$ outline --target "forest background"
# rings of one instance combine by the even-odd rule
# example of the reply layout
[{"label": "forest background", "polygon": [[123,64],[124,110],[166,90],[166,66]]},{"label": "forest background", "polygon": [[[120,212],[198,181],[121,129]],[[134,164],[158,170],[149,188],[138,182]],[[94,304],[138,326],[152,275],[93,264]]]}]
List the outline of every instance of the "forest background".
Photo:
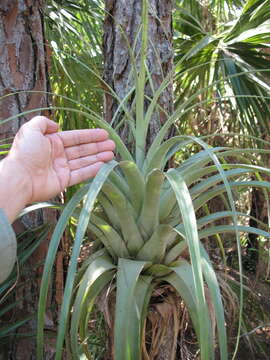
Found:
[{"label": "forest background", "polygon": [[[164,139],[169,139],[161,166],[162,171],[174,168],[186,186],[182,193],[168,191],[168,180],[162,189],[158,181],[154,183],[162,198],[158,216],[160,224],[176,227],[175,218],[179,219],[177,239],[170,240],[166,249],[156,243],[139,255],[140,260],[151,260],[159,268],[145,269],[144,280],[155,278],[155,285],[148,308],[143,336],[138,329],[133,330],[142,343],[125,341],[143,353],[143,358],[158,359],[239,358],[248,351],[253,359],[268,359],[270,354],[269,337],[269,169],[269,65],[270,1],[213,0],[199,1],[105,1],[11,1],[0,3],[1,30],[0,35],[1,155],[5,155],[18,128],[35,114],[41,112],[57,120],[63,130],[99,126],[107,128],[118,145],[118,160],[131,161],[128,151],[133,155],[139,169],[154,169],[150,160],[157,164],[156,154],[161,143],[155,141],[163,124],[169,123]],[[84,272],[76,272],[78,258],[78,269],[85,269],[89,255],[106,247],[112,257],[123,258],[101,237],[99,232],[104,226],[96,218],[91,228],[78,235],[79,210],[84,208],[77,200],[79,190],[73,188],[51,203],[36,204],[25,210],[15,227],[19,240],[18,265],[6,283],[1,285],[0,334],[2,359],[35,359],[38,326],[38,351],[43,353],[42,339],[45,328],[45,359],[54,358],[56,349],[58,358],[81,354],[96,359],[111,359],[116,350],[118,359],[127,359],[127,353],[121,353],[122,340],[111,335],[112,313],[118,309],[114,284],[104,281],[104,291],[98,294],[99,304],[87,316],[88,324],[81,325],[85,306],[83,299],[77,311],[80,317],[78,344],[69,344],[66,333],[74,337],[72,325],[68,320],[80,299],[79,294],[73,304],[63,287],[73,285],[69,271],[77,244],[79,257],[75,256],[74,294]],[[154,197],[146,204],[139,205],[133,195],[115,174],[98,198],[101,208],[105,210],[104,221],[121,234],[129,252],[134,250],[125,238],[132,228],[124,228],[130,218],[120,221],[113,213],[124,215],[118,207],[124,206],[121,192],[126,195],[136,212],[142,206],[143,215],[137,217],[144,242],[152,231]],[[195,228],[210,260],[222,293],[214,280],[213,285],[201,267],[201,256],[192,241],[183,244],[189,230]],[[186,267],[195,288],[175,291],[176,281],[162,266]],[[192,215],[185,221],[184,213],[177,209],[177,197],[191,199],[193,205],[187,208]],[[206,334],[210,334],[217,322],[217,336],[213,335],[210,342],[202,336],[202,325],[205,319],[199,314],[208,309]],[[51,238],[57,252],[43,266]],[[63,203],[77,206],[65,221]],[[193,309],[187,305],[191,292],[196,290],[196,300]],[[115,322],[120,334],[127,330],[121,320]],[[121,274],[116,283],[124,294],[131,290],[121,287]],[[38,301],[40,286],[45,296],[46,302]],[[151,189],[150,173],[145,170],[145,180]],[[153,260],[149,255],[156,246],[159,251]],[[66,220],[67,226],[62,236],[59,229]],[[200,324],[195,324],[192,310],[198,315]],[[222,323],[228,337],[228,347],[224,337]],[[122,304],[132,313],[132,304]],[[95,217],[102,212],[96,204]],[[122,205],[113,209],[112,205],[118,201]],[[80,236],[84,242],[82,246],[76,239]],[[64,305],[69,310],[65,317]],[[141,220],[147,215],[148,223]],[[66,346],[62,354],[64,337]],[[218,299],[223,299],[223,308]],[[109,213],[113,218],[109,224]],[[54,263],[52,275],[48,277]],[[108,124],[118,133],[111,131]]]}]

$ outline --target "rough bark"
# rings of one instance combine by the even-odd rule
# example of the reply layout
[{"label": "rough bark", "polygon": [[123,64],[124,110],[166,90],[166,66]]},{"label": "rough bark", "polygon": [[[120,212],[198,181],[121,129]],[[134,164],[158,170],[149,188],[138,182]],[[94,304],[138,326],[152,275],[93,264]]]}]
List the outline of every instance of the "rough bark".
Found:
[{"label": "rough bark", "polygon": [[[134,49],[137,71],[139,66],[139,56],[141,45],[141,38],[138,33],[141,22],[142,0],[106,0],[106,14],[104,25],[104,58],[105,62],[104,79],[109,86],[113,89],[121,100],[125,97],[134,85],[134,78],[132,75],[134,68],[130,54],[130,49]],[[148,35],[149,39],[147,57],[147,66],[151,75],[151,79],[154,90],[157,90],[165,77],[172,72],[173,64],[172,31],[172,1],[149,0],[149,24]],[[155,136],[161,125],[166,121],[167,115],[171,113],[173,109],[173,90],[172,81],[163,92],[159,99],[159,105],[162,110],[156,111],[153,115],[148,136],[148,144],[150,144]],[[106,121],[110,123],[119,104],[108,92],[105,95],[104,112]],[[130,141],[127,136],[127,128],[124,127],[121,134],[123,139],[127,144]],[[145,92],[147,96],[152,97],[153,92],[148,82]],[[132,98],[126,107],[131,108]],[[120,119],[122,114],[118,114]],[[144,106],[147,107],[147,101]]]},{"label": "rough bark", "polygon": [[[49,98],[45,92],[49,90],[48,71],[43,23],[43,14],[44,0],[1,0],[0,5],[0,96],[18,92],[18,93],[0,100],[0,140],[12,138],[22,124],[29,120],[34,115],[40,114],[39,111],[22,116],[1,125],[1,121],[24,111],[49,106]],[[20,302],[11,316],[13,322],[23,317],[36,314],[41,268],[36,268],[45,258],[48,247],[48,241],[44,241],[32,256],[20,278],[20,283],[16,289],[16,299]],[[6,358],[20,360],[35,359],[35,337],[31,338],[18,337],[13,339]],[[15,225],[15,229],[31,228],[46,222],[54,222],[56,214],[52,212],[40,211],[34,215],[25,217],[21,223]],[[36,328],[36,321],[35,316],[32,320],[17,331],[21,333],[34,333]],[[48,346],[46,359],[53,358],[53,350]],[[48,312],[47,326],[53,326],[53,322]],[[33,93],[37,90],[41,93]]]},{"label": "rough bark", "polygon": [[[42,11],[43,1],[27,0],[22,1],[14,0],[2,0],[0,4],[0,92],[1,96],[16,92],[21,93],[1,99],[0,116],[0,121],[21,112],[45,106],[48,106],[48,98],[47,94],[33,93],[28,93],[25,91],[48,91],[49,87],[47,70],[46,53],[44,42],[43,19]],[[31,118],[34,114],[30,114],[5,124],[1,126],[1,137],[4,138],[14,135],[20,126],[25,122]]]}]

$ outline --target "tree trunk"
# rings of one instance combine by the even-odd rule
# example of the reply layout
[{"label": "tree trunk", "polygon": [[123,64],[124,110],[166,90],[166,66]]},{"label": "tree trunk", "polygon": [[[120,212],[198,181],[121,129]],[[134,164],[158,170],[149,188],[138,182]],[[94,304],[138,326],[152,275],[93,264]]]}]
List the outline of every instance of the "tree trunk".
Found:
[{"label": "tree trunk", "polygon": [[[0,121],[16,115],[24,111],[49,106],[49,98],[45,92],[49,91],[48,68],[44,36],[43,17],[44,0],[1,0],[0,5],[0,96],[15,93],[1,100],[0,113]],[[24,269],[20,269],[20,282],[15,290],[17,299],[19,303],[11,315],[12,323],[29,315],[34,315],[33,319],[17,331],[21,334],[28,333],[35,333],[36,327],[36,317],[41,269],[36,266],[44,260],[47,252],[48,244],[48,238],[34,253]],[[6,358],[20,360],[35,359],[35,338],[19,336],[14,338],[10,344]],[[55,222],[56,213],[44,211],[40,211],[30,216],[24,216],[23,220],[14,226],[17,232],[25,228],[32,228],[45,222]],[[39,110],[28,115],[22,116],[3,124],[0,123],[0,140],[12,138],[23,123],[35,115],[40,114]],[[52,359],[54,351],[48,346],[46,359]],[[53,326],[53,321],[48,311],[47,326]]]},{"label": "tree trunk", "polygon": [[[265,239],[261,239],[261,237],[255,234],[249,234],[247,247],[246,254],[243,258],[245,268],[249,271],[256,273],[257,279],[269,279],[270,274],[269,257],[269,249],[270,247],[269,240]],[[251,206],[250,215],[258,220],[263,223],[267,226],[269,222],[268,215],[269,192],[264,192],[260,189],[253,188],[251,196]],[[263,228],[255,219],[250,219],[249,225],[258,228]],[[270,165],[269,156],[266,156],[262,159],[267,169]],[[269,182],[270,180],[269,176],[265,174],[262,175],[263,180]],[[267,141],[269,141],[269,136],[263,137]],[[265,149],[269,149],[269,146],[265,145]]]},{"label": "tree trunk", "polygon": [[[14,0],[2,0],[0,4],[0,90],[1,96],[16,92],[21,92],[5,98],[1,101],[0,118],[2,120],[21,112],[41,107],[48,106],[48,98],[47,94],[35,93],[27,93],[27,91],[48,91],[49,88],[48,75],[43,25],[43,17],[42,13],[43,1],[27,0],[22,1]],[[40,112],[36,112],[19,118],[4,125],[1,125],[1,137],[6,138],[15,134],[21,125]]]},{"label": "tree trunk", "polygon": [[[136,59],[136,66],[138,71],[140,60],[139,55],[141,47],[141,38],[138,34],[141,22],[142,0],[106,0],[106,16],[104,24],[104,58],[105,62],[104,77],[105,82],[114,90],[120,100],[124,99],[134,85],[134,78],[131,74],[135,70],[130,55],[130,49],[134,49],[134,56]],[[173,66],[172,25],[172,1],[149,0],[149,18],[147,64],[148,70],[151,75],[151,85],[148,83],[145,90],[145,96],[153,97],[153,89],[157,90],[165,77],[169,74],[172,74]],[[167,120],[167,114],[171,114],[173,107],[173,94],[172,77],[171,81],[167,87],[160,96],[159,101],[160,110],[155,112],[152,118],[148,135],[148,145],[152,142],[161,125]],[[105,95],[104,112],[106,121],[110,123],[118,107],[119,103],[108,91]],[[126,144],[131,146],[132,139],[129,139],[126,126],[124,126],[121,132],[122,138]],[[131,109],[133,98],[128,101],[127,108]],[[121,120],[121,112],[117,118]]]},{"label": "tree trunk", "polygon": [[[119,101],[124,99],[136,83],[133,75],[134,67],[139,71],[140,60],[141,38],[138,34],[140,30],[142,9],[142,0],[105,0],[106,15],[104,25],[104,79],[108,86],[105,93],[104,110],[105,120],[110,123],[114,120],[114,125],[118,123],[123,116],[123,111],[118,113],[115,120],[114,116],[119,106]],[[172,1],[154,0],[149,0],[148,23],[148,47],[146,64],[152,80],[147,82],[145,90],[146,98],[152,98],[154,93],[160,86],[165,77],[173,73],[172,18]],[[179,319],[174,315],[178,313],[177,302],[168,300],[175,299],[169,292],[163,296],[165,302],[158,300],[158,306],[155,297],[151,303],[148,322],[152,335],[152,344],[144,347],[144,359],[167,360],[175,360],[177,344],[177,334],[179,330]],[[173,110],[173,88],[171,75],[170,82],[159,98],[158,107],[152,117],[147,138],[147,146],[151,144],[161,126]],[[133,140],[128,131],[128,125],[121,125],[120,134],[129,149],[133,150]],[[135,119],[135,113],[133,103],[135,96],[131,96],[126,103],[127,108]],[[114,341],[110,330],[107,335],[110,339],[108,342],[111,347]],[[110,88],[118,95],[118,100],[110,94]],[[162,325],[166,331],[156,331],[158,325]],[[111,359],[112,349],[110,349],[107,357]],[[145,100],[145,111],[150,101]],[[130,54],[131,48],[134,55],[133,60]],[[153,348],[153,344],[159,345]],[[134,66],[134,58],[136,63]]]}]

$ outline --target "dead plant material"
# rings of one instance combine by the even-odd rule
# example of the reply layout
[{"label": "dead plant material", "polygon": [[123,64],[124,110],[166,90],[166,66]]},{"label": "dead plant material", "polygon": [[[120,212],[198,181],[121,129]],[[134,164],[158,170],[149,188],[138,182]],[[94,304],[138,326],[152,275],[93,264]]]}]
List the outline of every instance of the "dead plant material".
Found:
[{"label": "dead plant material", "polygon": [[176,358],[178,336],[180,328],[180,318],[181,310],[179,298],[171,289],[170,287],[165,287],[155,292],[155,296],[153,296],[151,305],[150,306],[147,321],[144,331],[143,352],[143,360],[175,360]]},{"label": "dead plant material", "polygon": [[59,251],[57,254],[56,267],[55,290],[55,299],[58,306],[60,306],[62,303],[63,294],[64,284],[64,276],[63,263],[64,253],[63,251]]}]

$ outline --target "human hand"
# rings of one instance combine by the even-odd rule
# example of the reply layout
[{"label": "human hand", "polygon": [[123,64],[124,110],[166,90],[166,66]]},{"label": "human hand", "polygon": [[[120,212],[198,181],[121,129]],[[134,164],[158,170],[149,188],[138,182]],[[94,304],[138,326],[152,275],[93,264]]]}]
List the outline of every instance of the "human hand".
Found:
[{"label": "human hand", "polygon": [[15,138],[7,159],[14,167],[14,174],[20,173],[25,179],[29,185],[28,188],[27,203],[48,200],[61,192],[67,187],[86,180],[96,175],[98,171],[105,162],[112,160],[114,156],[113,152],[115,145],[113,141],[108,139],[108,133],[102,129],[89,129],[58,132],[58,125],[54,122],[42,116],[37,116],[22,126]]}]

